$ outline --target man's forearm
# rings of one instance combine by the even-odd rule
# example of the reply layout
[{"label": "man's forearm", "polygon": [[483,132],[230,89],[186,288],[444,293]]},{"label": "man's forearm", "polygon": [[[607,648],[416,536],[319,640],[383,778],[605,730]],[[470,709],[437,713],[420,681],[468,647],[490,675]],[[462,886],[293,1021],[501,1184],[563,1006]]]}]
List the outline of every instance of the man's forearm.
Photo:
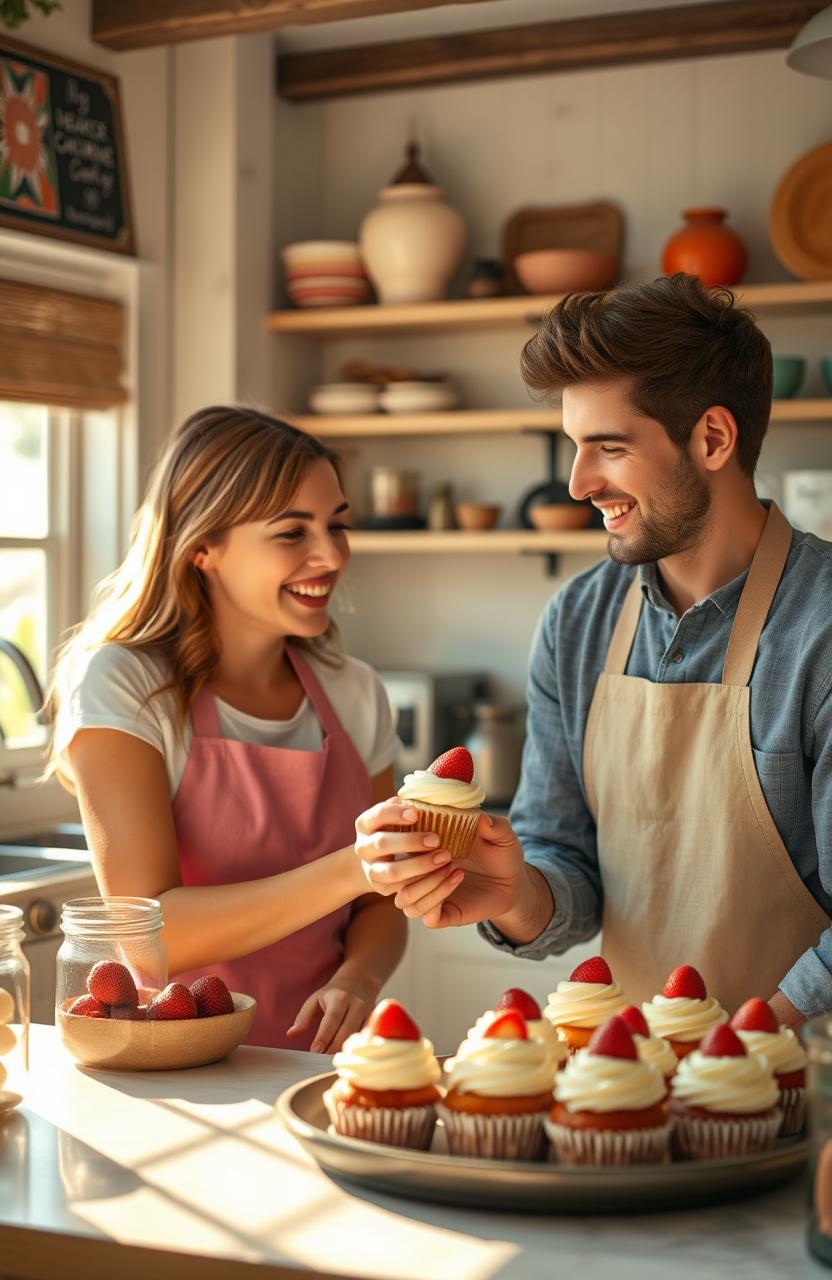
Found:
[{"label": "man's forearm", "polygon": [[526,864],[515,904],[507,913],[491,920],[491,924],[509,941],[515,944],[526,944],[532,942],[546,929],[555,911],[555,902],[551,887],[545,877],[536,867]]}]

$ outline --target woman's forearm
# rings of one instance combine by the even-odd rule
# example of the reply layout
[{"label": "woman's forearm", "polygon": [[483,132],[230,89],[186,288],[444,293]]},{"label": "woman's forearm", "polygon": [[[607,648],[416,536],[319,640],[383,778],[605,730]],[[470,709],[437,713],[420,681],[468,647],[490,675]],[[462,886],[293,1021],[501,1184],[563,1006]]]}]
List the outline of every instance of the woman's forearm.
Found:
[{"label": "woman's forearm", "polygon": [[164,937],[170,974],[236,958],[272,944],[345,905],[367,890],[365,881],[352,845],[281,874],[245,882],[208,886],[179,886],[159,894],[164,916]]},{"label": "woman's forearm", "polygon": [[403,913],[394,906],[393,899],[367,894],[355,904],[345,937],[344,959],[337,972],[337,977],[350,977],[366,983],[373,1001],[380,990],[401,962],[406,948],[408,923]]}]

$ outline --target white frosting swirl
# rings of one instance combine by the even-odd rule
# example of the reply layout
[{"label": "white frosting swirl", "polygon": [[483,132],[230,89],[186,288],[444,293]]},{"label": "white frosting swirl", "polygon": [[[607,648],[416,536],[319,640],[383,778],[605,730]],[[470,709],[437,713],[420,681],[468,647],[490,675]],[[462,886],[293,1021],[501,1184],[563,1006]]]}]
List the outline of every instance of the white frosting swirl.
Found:
[{"label": "white frosting swirl", "polygon": [[635,1034],[634,1039],[640,1059],[656,1067],[665,1078],[672,1076],[676,1069],[678,1060],[673,1050],[667,1041],[659,1037],[652,1037],[648,1038]]},{"label": "white frosting swirl", "polygon": [[742,1057],[709,1057],[695,1050],[680,1061],[671,1085],[671,1096],[689,1106],[730,1114],[749,1114],[770,1111],[778,1103],[779,1091],[771,1071],[761,1058],[750,1054]]},{"label": "white frosting swirl", "polygon": [[333,1065],[339,1077],[355,1087],[378,1091],[421,1089],[437,1083],[442,1075],[435,1056],[433,1044],[425,1038],[416,1041],[387,1039],[373,1035],[364,1030],[349,1036],[340,1051],[334,1055]]},{"label": "white frosting swirl", "polygon": [[652,1034],[665,1039],[686,1043],[699,1041],[714,1026],[724,1023],[728,1020],[728,1014],[713,997],[703,999],[683,997],[668,998],[658,994],[652,1001],[641,1005]]},{"label": "white frosting swirl", "polygon": [[[557,1035],[552,1025],[544,1018],[537,1020],[528,1020],[526,1025],[529,1038],[543,1044],[551,1059],[554,1071],[570,1056],[567,1045]],[[492,1010],[483,1014],[468,1032],[468,1039],[478,1036],[482,1037],[486,1028],[493,1020],[497,1012]]]},{"label": "white frosting swirl", "polygon": [[587,1111],[602,1113],[622,1110],[627,1111],[645,1110],[659,1104],[667,1094],[665,1080],[658,1068],[640,1059],[634,1060],[613,1058],[595,1054],[586,1049],[581,1049],[571,1057],[564,1070],[556,1074],[554,1090],[555,1099],[566,1106],[570,1112]]},{"label": "white frosting swirl", "polygon": [[444,1066],[447,1087],[462,1093],[472,1093],[493,1097],[523,1097],[551,1093],[553,1079],[552,1060],[544,1044],[540,1040],[499,1037],[484,1038],[475,1033],[467,1038],[460,1046],[455,1057],[448,1060]]},{"label": "white frosting swirl", "polygon": [[595,1028],[627,1006],[626,998],[618,983],[603,984],[563,981],[558,984],[556,991],[548,996],[548,1003],[544,1011],[545,1018],[555,1026],[567,1025],[585,1028]]},{"label": "white frosting swirl", "polygon": [[441,806],[465,809],[473,808],[481,805],[485,799],[485,792],[473,782],[467,783],[451,778],[439,777],[426,770],[417,770],[406,776],[397,794],[401,799]]},{"label": "white frosting swirl", "polygon": [[786,1074],[802,1070],[807,1065],[807,1056],[794,1032],[790,1028],[782,1027],[776,1033],[748,1030],[738,1030],[737,1035],[745,1045],[749,1053],[759,1056],[771,1070],[778,1074]]}]

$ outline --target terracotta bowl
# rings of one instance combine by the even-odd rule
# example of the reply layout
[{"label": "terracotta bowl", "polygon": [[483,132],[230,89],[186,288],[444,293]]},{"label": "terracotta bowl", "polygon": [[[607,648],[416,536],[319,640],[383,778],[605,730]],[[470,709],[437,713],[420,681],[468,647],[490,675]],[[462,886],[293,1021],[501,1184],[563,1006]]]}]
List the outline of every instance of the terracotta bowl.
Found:
[{"label": "terracotta bowl", "polygon": [[592,291],[602,289],[614,281],[618,268],[618,259],[613,255],[582,249],[554,249],[522,253],[514,259],[514,269],[523,287],[533,294],[557,294],[575,291]]},{"label": "terracotta bowl", "polygon": [[455,507],[455,513],[457,521],[462,530],[479,531],[492,529],[496,525],[502,510],[501,505],[496,505],[477,503],[458,503]]},{"label": "terracotta bowl", "polygon": [[164,1021],[133,1021],[91,1018],[69,1014],[62,1009],[58,1011],[57,1021],[60,1038],[71,1056],[81,1065],[102,1069],[139,1070],[172,1070],[201,1066],[223,1059],[238,1046],[251,1029],[257,1007],[255,998],[239,993],[231,993],[235,1007],[234,1013],[212,1017]]},{"label": "terracotta bowl", "polygon": [[541,504],[531,507],[528,514],[535,528],[542,531],[568,530],[582,528],[590,523],[592,513],[590,507],[577,504],[565,503],[561,504]]}]

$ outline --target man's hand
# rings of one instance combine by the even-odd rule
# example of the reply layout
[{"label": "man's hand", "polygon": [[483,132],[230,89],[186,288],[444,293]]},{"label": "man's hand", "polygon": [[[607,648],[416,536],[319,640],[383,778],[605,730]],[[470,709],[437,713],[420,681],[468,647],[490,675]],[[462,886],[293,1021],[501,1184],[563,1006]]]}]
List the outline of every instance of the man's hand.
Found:
[{"label": "man's hand", "polygon": [[779,1024],[795,1030],[805,1021],[805,1017],[787,998],[779,989],[767,1002],[775,1015]]},{"label": "man's hand", "polygon": [[293,1024],[287,1031],[287,1036],[297,1036],[308,1030],[320,1016],[320,1024],[310,1048],[311,1052],[332,1054],[339,1050],[348,1036],[359,1030],[373,1009],[377,992],[369,982],[364,982],[354,976],[339,978],[337,973],[330,982],[315,992],[305,1001],[297,1015]]}]

